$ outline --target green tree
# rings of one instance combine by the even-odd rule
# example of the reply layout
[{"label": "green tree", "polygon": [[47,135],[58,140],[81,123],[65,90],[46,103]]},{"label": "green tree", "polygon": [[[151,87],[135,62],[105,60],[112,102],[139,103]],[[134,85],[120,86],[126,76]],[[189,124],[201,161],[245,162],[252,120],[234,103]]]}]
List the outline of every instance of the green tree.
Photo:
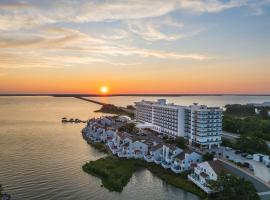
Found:
[{"label": "green tree", "polygon": [[221,191],[210,197],[210,199],[217,200],[260,200],[260,199],[255,188],[251,182],[247,181],[243,178],[238,177],[234,175],[222,173],[221,175],[220,173],[218,180],[214,182],[211,182],[210,184],[214,190],[219,191]]},{"label": "green tree", "polygon": [[266,108],[262,108],[260,111],[260,116],[264,119],[268,119],[269,118],[268,113],[268,112],[270,109],[269,107],[264,107]]},{"label": "green tree", "polygon": [[132,123],[128,123],[122,126],[117,130],[125,132],[132,134],[135,134],[139,132],[139,130],[136,126],[136,124]]},{"label": "green tree", "polygon": [[202,158],[204,162],[205,161],[209,161],[213,160],[214,156],[212,153],[207,152],[207,153],[204,154]]},{"label": "green tree", "polygon": [[131,110],[135,110],[135,107],[132,105],[127,105],[126,108]]},{"label": "green tree", "polygon": [[225,106],[226,110],[225,113],[232,115],[239,116],[250,116],[255,115],[255,107],[253,105],[249,105],[233,104],[229,104]]},{"label": "green tree", "polygon": [[262,153],[267,154],[269,153],[269,149],[267,143],[262,139],[252,135],[253,134],[248,134],[251,136],[247,136],[243,135],[238,139],[237,138],[236,147],[237,148],[246,152],[251,153]]},{"label": "green tree", "polygon": [[187,140],[186,140],[182,137],[180,137],[175,140],[175,145],[180,148],[182,149],[186,149],[187,147],[187,142],[188,144]]}]

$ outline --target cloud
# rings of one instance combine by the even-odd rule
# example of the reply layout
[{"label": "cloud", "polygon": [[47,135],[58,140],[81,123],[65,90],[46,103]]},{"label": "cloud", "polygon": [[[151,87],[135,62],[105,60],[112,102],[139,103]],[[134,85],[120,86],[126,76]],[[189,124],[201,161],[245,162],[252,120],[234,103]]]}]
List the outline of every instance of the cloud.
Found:
[{"label": "cloud", "polygon": [[191,37],[198,34],[203,31],[203,27],[189,28],[185,27],[183,23],[177,21],[169,17],[167,17],[163,19],[159,19],[161,18],[156,19],[142,20],[138,20],[128,21],[128,26],[130,31],[140,36],[144,39],[150,41],[159,41],[157,40],[173,41],[186,38]]},{"label": "cloud", "polygon": [[29,48],[33,49],[37,48],[44,49],[42,48],[50,49],[54,49],[69,48],[73,44],[77,44],[82,41],[87,42],[93,44],[107,43],[105,40],[90,36],[77,30],[72,29],[53,27],[48,28],[44,28],[39,31],[34,33],[30,32],[23,34],[22,33],[9,35],[10,34],[4,34],[0,36],[0,48],[4,49],[11,48]]},{"label": "cloud", "polygon": [[190,10],[194,12],[198,12],[203,13],[203,12],[214,13],[222,11],[228,9],[238,7],[245,5],[246,0],[231,0],[224,2],[225,1],[215,0],[180,0],[180,6],[183,10],[184,9]]},{"label": "cloud", "polygon": [[129,32],[128,32],[124,30],[118,29],[114,29],[110,31],[110,34],[102,34],[99,36],[103,39],[108,40],[120,40],[125,39],[129,37],[130,37],[130,36]]},{"label": "cloud", "polygon": [[80,55],[87,53],[90,55],[95,55],[96,57],[105,56],[110,56],[114,57],[119,56],[129,56],[152,57],[163,59],[186,59],[203,60],[208,57],[197,54],[179,54],[175,52],[162,51],[158,50],[141,48],[137,48],[129,45],[119,43],[118,41],[105,39],[101,36],[102,37],[96,37],[82,32],[77,30],[64,28],[60,28],[50,27],[51,28],[42,29],[35,33],[28,33],[16,35],[17,34],[8,36],[6,35],[0,36],[0,49],[5,50],[18,50],[22,49],[32,51],[35,49],[39,49],[41,51],[58,51],[61,55],[61,51],[72,52],[80,52]]},{"label": "cloud", "polygon": [[176,0],[170,0],[165,3],[163,0],[148,1],[138,0],[127,0],[125,1],[119,0],[113,1],[59,1],[46,1],[44,4],[36,2],[31,4],[17,2],[19,3],[6,4],[0,3],[0,30],[14,30],[24,28],[29,28],[42,25],[63,22],[83,23],[88,22],[110,21],[130,19],[140,19],[150,17],[162,16],[176,9]]},{"label": "cloud", "polygon": [[9,34],[0,35],[0,68],[8,69],[11,68],[60,68],[67,67],[86,66],[95,63],[101,63],[121,66],[138,65],[138,60],[142,63],[151,58],[165,60],[187,60],[202,61],[210,59],[212,58],[210,56],[198,53],[184,53],[154,49],[140,48],[119,42],[119,40],[110,40],[106,39],[102,36],[98,37],[77,30],[64,28],[48,27],[36,31],[34,33],[30,31],[22,33],[7,35]]},{"label": "cloud", "polygon": [[261,13],[264,6],[270,3],[268,0],[261,0],[260,2],[253,0],[230,0],[226,1],[218,0],[157,0],[125,0],[103,1],[88,1],[84,0],[72,1],[55,1],[50,0],[46,1],[35,1],[30,3],[29,1],[20,1],[13,3],[0,3],[0,30],[13,30],[29,28],[48,24],[63,23],[75,23],[98,22],[107,22],[121,20],[130,20],[141,19],[165,16],[172,12],[180,12],[184,11],[196,13],[214,13],[237,7],[248,7],[256,11]]}]

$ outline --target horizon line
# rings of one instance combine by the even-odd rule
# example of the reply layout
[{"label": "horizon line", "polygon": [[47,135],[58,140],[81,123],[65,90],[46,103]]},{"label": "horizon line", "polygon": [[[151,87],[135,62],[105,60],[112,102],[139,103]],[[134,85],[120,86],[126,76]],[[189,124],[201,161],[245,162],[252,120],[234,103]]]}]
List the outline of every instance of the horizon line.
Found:
[{"label": "horizon line", "polygon": [[185,93],[122,93],[116,94],[118,93],[112,94],[89,94],[67,93],[63,93],[65,94],[59,93],[5,93],[1,94],[0,92],[0,96],[44,96],[63,97],[105,97],[124,96],[154,96],[169,96],[167,97],[174,96],[270,96],[270,94],[252,94],[246,93],[248,94],[230,93],[215,93],[211,94],[207,93],[195,93],[191,94]]}]

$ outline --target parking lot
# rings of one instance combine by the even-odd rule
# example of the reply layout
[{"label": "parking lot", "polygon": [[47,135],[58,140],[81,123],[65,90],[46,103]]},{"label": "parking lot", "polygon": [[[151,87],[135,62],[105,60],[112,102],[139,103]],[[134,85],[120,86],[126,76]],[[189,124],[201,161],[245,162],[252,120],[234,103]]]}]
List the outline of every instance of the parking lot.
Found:
[{"label": "parking lot", "polygon": [[219,155],[221,156],[219,157],[227,160],[231,160],[235,162],[236,163],[240,163],[244,164],[245,163],[250,166],[246,168],[242,168],[245,170],[249,173],[254,175],[263,181],[270,185],[270,169],[268,168],[263,164],[252,159],[247,159],[247,157],[243,157],[241,154],[242,153],[235,153],[235,150],[231,150],[224,148],[226,147],[221,147],[220,149],[216,149],[214,150],[218,156]]}]

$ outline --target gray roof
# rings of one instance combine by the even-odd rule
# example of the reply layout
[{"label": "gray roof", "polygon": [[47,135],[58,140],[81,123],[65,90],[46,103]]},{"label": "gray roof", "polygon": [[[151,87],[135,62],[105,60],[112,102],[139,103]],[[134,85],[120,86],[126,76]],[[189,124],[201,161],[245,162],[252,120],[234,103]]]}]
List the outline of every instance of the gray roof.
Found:
[{"label": "gray roof", "polygon": [[161,143],[160,143],[156,145],[151,147],[150,150],[151,151],[155,151],[161,148],[162,148],[163,144]]},{"label": "gray roof", "polygon": [[212,161],[208,161],[209,164],[215,172],[216,174],[220,174],[222,172],[227,172],[229,171],[225,168],[220,160],[214,160]]}]

